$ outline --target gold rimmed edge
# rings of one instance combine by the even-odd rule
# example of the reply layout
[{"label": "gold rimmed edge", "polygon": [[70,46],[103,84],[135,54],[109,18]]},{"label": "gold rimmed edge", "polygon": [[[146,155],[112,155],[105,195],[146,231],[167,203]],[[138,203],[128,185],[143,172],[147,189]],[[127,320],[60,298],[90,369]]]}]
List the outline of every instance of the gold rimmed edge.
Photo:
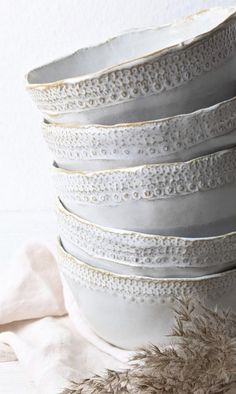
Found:
[{"label": "gold rimmed edge", "polygon": [[212,105],[208,107],[201,108],[189,113],[178,114],[176,115],[162,118],[144,121],[134,122],[127,122],[107,125],[103,124],[85,124],[85,125],[77,123],[60,123],[48,121],[47,119],[43,119],[42,124],[42,129],[49,129],[53,127],[73,129],[87,129],[91,128],[104,129],[110,129],[117,128],[141,126],[153,124],[160,123],[167,121],[189,117],[212,110],[214,110],[234,101],[236,101],[236,95],[230,98],[217,103]]},{"label": "gold rimmed edge", "polygon": [[[165,48],[147,53],[143,56],[137,57],[110,67],[105,68],[93,73],[83,75],[75,77],[63,79],[51,82],[43,83],[29,83],[29,76],[32,72],[37,71],[50,65],[76,55],[79,51],[91,49],[97,47],[99,47],[127,34],[125,33],[112,37],[105,41],[97,45],[84,48],[82,48],[69,55],[57,59],[41,66],[28,72],[25,77],[26,83],[26,89],[31,90],[35,89],[38,90],[46,90],[55,87],[68,84],[76,83],[93,78],[97,78],[106,73],[118,70],[126,66],[131,63],[135,65],[139,63],[143,63],[147,58],[151,58],[155,56],[164,54],[167,52],[171,53],[178,50],[181,50],[187,47],[191,47],[192,45],[208,36],[210,36],[227,22],[234,18],[236,14],[236,7],[214,7],[205,9],[179,19],[173,23],[168,24],[156,27],[155,30],[161,30],[165,28],[178,26],[188,20],[207,12],[218,12],[224,10],[228,10],[228,15],[216,26],[209,30],[190,39],[187,39],[177,44],[171,45]],[[139,31],[154,30],[152,27],[148,29],[138,29],[135,31]]]},{"label": "gold rimmed edge", "polygon": [[193,159],[187,161],[173,162],[168,162],[153,164],[148,164],[130,167],[112,169],[108,169],[95,171],[91,171],[85,172],[77,170],[69,170],[56,167],[56,163],[54,161],[52,171],[56,173],[71,174],[69,175],[77,174],[85,177],[89,177],[102,174],[113,173],[125,173],[127,172],[132,173],[142,169],[151,168],[155,168],[167,166],[167,165],[172,167],[177,166],[190,165],[197,162],[202,160],[208,158],[215,156],[221,156],[221,155],[235,151],[236,153],[236,146],[226,149],[220,150],[207,155],[203,155]]},{"label": "gold rimmed edge", "polygon": [[132,235],[140,237],[147,239],[156,239],[158,238],[163,240],[168,239],[188,241],[190,242],[209,241],[220,239],[225,239],[231,236],[236,236],[236,231],[234,231],[227,233],[215,236],[198,238],[186,237],[170,236],[150,234],[145,233],[126,230],[109,228],[104,226],[99,225],[82,218],[66,209],[58,197],[54,203],[56,213],[60,214],[61,213],[66,216],[75,218],[75,220],[88,225],[95,228],[100,229],[105,232],[110,233],[125,235]]},{"label": "gold rimmed edge", "polygon": [[67,252],[65,250],[62,245],[60,238],[58,236],[57,241],[57,249],[59,254],[61,258],[65,257],[71,260],[76,264],[83,267],[87,267],[91,271],[100,273],[109,277],[122,279],[127,280],[128,278],[131,282],[133,280],[138,281],[142,281],[152,283],[158,283],[173,282],[182,283],[180,282],[196,283],[201,282],[207,280],[213,280],[217,278],[222,277],[236,273],[236,268],[222,272],[214,274],[205,275],[200,277],[186,278],[154,278],[145,276],[127,275],[123,275],[115,273],[102,269],[94,267],[89,264],[82,261],[76,258]]}]

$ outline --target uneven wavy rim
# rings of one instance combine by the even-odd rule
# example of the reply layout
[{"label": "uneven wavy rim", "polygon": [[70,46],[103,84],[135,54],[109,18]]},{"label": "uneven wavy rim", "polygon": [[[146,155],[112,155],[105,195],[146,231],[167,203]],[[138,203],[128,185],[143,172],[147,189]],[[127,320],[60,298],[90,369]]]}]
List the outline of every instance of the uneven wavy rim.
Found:
[{"label": "uneven wavy rim", "polygon": [[219,235],[217,236],[197,238],[184,237],[170,236],[158,235],[152,234],[148,234],[126,230],[119,229],[115,229],[99,225],[91,222],[82,218],[66,209],[58,197],[55,202],[55,209],[56,213],[65,215],[65,216],[74,218],[75,220],[95,228],[95,229],[99,229],[105,232],[123,235],[141,237],[145,239],[155,239],[168,240],[168,239],[188,241],[196,242],[209,240],[209,241],[221,239],[225,239],[231,236],[236,235],[236,231]]},{"label": "uneven wavy rim", "polygon": [[59,128],[77,129],[86,130],[92,127],[95,128],[100,129],[100,128],[104,129],[125,128],[130,128],[136,126],[150,125],[152,124],[161,123],[166,121],[185,118],[189,118],[193,116],[207,112],[209,112],[222,107],[232,102],[236,101],[236,96],[231,98],[215,104],[209,107],[205,107],[189,113],[180,114],[163,118],[145,121],[121,123],[107,125],[101,124],[87,124],[83,125],[76,122],[74,123],[66,123],[49,122],[48,120],[44,119],[42,123],[42,129],[50,129],[54,127]]},{"label": "uneven wavy rim", "polygon": [[38,71],[47,66],[66,59],[75,55],[82,50],[86,50],[103,45],[119,37],[126,35],[128,33],[125,33],[112,37],[98,45],[82,48],[69,55],[57,59],[41,66],[28,72],[25,78],[26,80],[26,88],[29,89],[45,90],[53,87],[80,82],[81,81],[98,77],[106,73],[120,69],[129,64],[136,64],[141,63],[148,58],[152,58],[158,55],[164,54],[168,52],[171,53],[179,50],[179,51],[192,46],[197,42],[208,36],[210,36],[227,22],[236,16],[236,7],[212,7],[214,8],[209,8],[180,19],[172,24],[168,24],[156,27],[155,29],[150,28],[148,29],[137,29],[132,31],[162,30],[162,28],[173,27],[177,26],[181,23],[183,23],[187,20],[200,15],[203,13],[210,13],[228,10],[228,15],[218,25],[204,33],[198,35],[191,39],[188,39],[171,46],[155,51],[149,52],[142,56],[135,58],[129,60],[107,68],[102,69],[96,72],[75,77],[63,79],[45,83],[30,83],[29,78],[30,74],[35,71]]},{"label": "uneven wavy rim", "polygon": [[90,265],[79,260],[64,250],[64,249],[61,243],[60,238],[58,238],[57,243],[57,249],[59,258],[70,260],[74,263],[81,267],[85,268],[89,271],[93,273],[99,273],[110,278],[114,278],[122,280],[133,280],[137,282],[154,283],[154,284],[170,282],[177,283],[201,283],[201,282],[213,280],[217,278],[223,278],[226,276],[232,276],[236,275],[236,269],[229,270],[219,273],[201,276],[202,277],[184,278],[155,278],[143,276],[127,275],[123,275],[115,273],[94,267]]},{"label": "uneven wavy rim", "polygon": [[86,178],[94,176],[99,175],[110,173],[123,173],[130,172],[128,173],[139,171],[143,169],[159,168],[164,167],[168,165],[168,167],[176,167],[176,166],[180,167],[184,165],[189,165],[194,164],[202,160],[213,157],[221,156],[228,153],[232,152],[236,152],[236,147],[231,148],[222,150],[212,153],[208,155],[204,155],[187,161],[175,162],[170,162],[172,163],[167,162],[155,164],[148,164],[139,166],[120,168],[114,169],[110,169],[95,171],[91,171],[85,172],[77,170],[68,170],[57,167],[57,165],[54,161],[52,171],[56,174],[76,175],[77,174]]}]

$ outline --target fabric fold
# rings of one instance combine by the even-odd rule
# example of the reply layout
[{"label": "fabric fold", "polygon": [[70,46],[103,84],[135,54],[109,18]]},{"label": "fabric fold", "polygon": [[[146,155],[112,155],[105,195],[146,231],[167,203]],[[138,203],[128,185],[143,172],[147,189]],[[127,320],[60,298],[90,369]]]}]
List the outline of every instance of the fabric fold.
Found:
[{"label": "fabric fold", "polygon": [[70,381],[77,381],[97,373],[102,373],[105,368],[120,369],[125,367],[131,353],[114,347],[96,336],[82,317],[78,307],[66,283],[60,275],[54,255],[45,246],[37,243],[30,243],[22,249],[5,269],[1,278],[0,295],[0,362],[18,360],[22,365],[28,378],[34,382],[39,393],[46,394],[60,393],[64,387],[68,386]]}]

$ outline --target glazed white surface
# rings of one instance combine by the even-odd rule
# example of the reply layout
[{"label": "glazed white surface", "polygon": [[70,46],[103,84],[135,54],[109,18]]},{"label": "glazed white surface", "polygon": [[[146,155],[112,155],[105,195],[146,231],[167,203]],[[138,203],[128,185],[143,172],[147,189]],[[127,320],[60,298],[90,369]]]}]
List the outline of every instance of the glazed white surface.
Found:
[{"label": "glazed white surface", "polygon": [[119,2],[104,0],[71,0],[69,6],[62,0],[55,2],[49,2],[36,0],[32,3],[25,0],[0,2],[0,11],[3,16],[0,28],[0,48],[3,60],[0,65],[1,75],[5,75],[0,82],[1,91],[6,93],[0,97],[1,115],[0,177],[5,187],[1,187],[0,204],[0,211],[29,211],[51,209],[52,184],[48,169],[51,158],[41,134],[40,124],[41,116],[31,101],[24,89],[24,76],[27,71],[38,65],[71,52],[79,47],[95,44],[121,32],[135,27],[139,28],[172,22],[176,18],[193,13],[202,8],[213,6],[232,6],[232,0],[199,0],[194,2],[171,0],[163,2],[155,0],[119,0]]},{"label": "glazed white surface", "polygon": [[[193,13],[202,8],[213,6],[229,6],[233,4],[232,0],[201,0],[191,1],[168,0],[164,1],[156,0],[121,0],[117,1],[105,0],[72,0],[68,3],[63,0],[52,1],[38,0],[31,2],[27,0],[9,0],[0,2],[1,21],[0,28],[0,47],[2,58],[0,65],[1,74],[0,87],[5,94],[0,96],[1,114],[0,125],[0,178],[4,185],[1,189],[0,198],[0,270],[12,253],[26,240],[33,235],[45,239],[53,234],[51,209],[52,203],[52,192],[51,179],[48,169],[51,158],[41,135],[40,125],[41,117],[24,90],[24,75],[29,69],[74,50],[79,47],[90,45],[126,30],[135,27],[144,27],[159,24],[168,23],[179,17]],[[23,370],[19,368],[18,363],[0,364],[0,386],[3,393],[10,394],[34,394],[33,387],[28,385]],[[38,230],[35,232],[35,223],[38,223]]]},{"label": "glazed white surface", "polygon": [[207,33],[219,26],[231,16],[235,10],[225,8],[221,10],[215,9],[201,12],[192,17],[177,21],[173,26],[172,24],[141,30],[137,29],[112,38],[96,46],[84,48],[68,56],[52,62],[42,67],[36,68],[28,74],[27,81],[31,84],[49,83],[59,80],[92,74],[104,69],[110,68],[119,64],[132,62],[133,60],[164,49],[179,45],[183,42],[189,42],[196,37]]},{"label": "glazed white surface", "polygon": [[[170,332],[173,322],[173,309],[176,297],[187,296],[196,297],[209,306],[220,305],[224,308],[231,308],[235,311],[235,291],[236,270],[227,271],[221,273],[192,278],[152,278],[120,275],[92,267],[78,260],[66,253],[62,248],[58,246],[58,259],[60,267],[75,298],[80,305],[81,312],[96,333],[111,344],[130,350],[142,347],[148,343],[169,344],[171,339],[165,336]],[[158,323],[158,331],[156,328]]]},{"label": "glazed white surface", "polygon": [[206,238],[187,238],[155,236],[142,233],[128,232],[123,230],[119,230],[98,226],[82,219],[66,210],[58,200],[56,207],[58,225],[61,242],[65,250],[82,261],[96,267],[122,274],[130,274],[155,277],[187,277],[200,276],[219,272],[235,266],[236,252],[236,233],[223,234],[223,236]]},{"label": "glazed white surface", "polygon": [[110,227],[154,234],[195,237],[218,235],[233,231],[235,227],[235,200],[236,186],[235,182],[236,150],[232,149],[217,152],[190,161],[177,163],[166,163],[103,171],[83,173],[78,171],[66,171],[54,167],[53,176],[58,195],[62,202],[69,210],[85,219],[100,225]]},{"label": "glazed white surface", "polygon": [[79,124],[51,124],[45,121],[42,125],[42,133],[54,160],[60,168],[70,170],[93,171],[135,166],[145,164],[166,162],[185,161],[222,149],[232,146],[236,143],[236,97],[189,114],[184,114],[174,117],[139,123],[128,123],[109,126],[101,125],[87,125],[83,126]]},{"label": "glazed white surface", "polygon": [[[134,121],[140,121],[160,118],[193,111],[219,102],[235,95],[234,83],[235,77],[235,42],[236,30],[235,12],[231,18],[223,23],[216,29],[185,44],[170,48],[147,57],[139,58],[133,62],[119,65],[117,72],[115,67],[107,69],[100,74],[91,74],[91,78],[82,80],[76,78],[46,85],[27,85],[29,93],[38,108],[48,120],[60,122],[99,123],[110,124]],[[56,63],[52,63],[56,71]],[[38,70],[44,70],[43,66]],[[191,15],[190,20],[195,18]]]}]

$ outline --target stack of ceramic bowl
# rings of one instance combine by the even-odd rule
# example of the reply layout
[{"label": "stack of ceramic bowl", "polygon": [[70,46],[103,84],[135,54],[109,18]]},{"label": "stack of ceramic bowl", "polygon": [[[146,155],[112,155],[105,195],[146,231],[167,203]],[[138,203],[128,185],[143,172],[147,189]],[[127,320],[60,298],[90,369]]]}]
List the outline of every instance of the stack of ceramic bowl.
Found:
[{"label": "stack of ceramic bowl", "polygon": [[45,139],[54,157],[54,179],[58,197],[56,209],[60,228],[59,257],[60,266],[79,304],[81,312],[96,333],[109,342],[123,348],[134,349],[149,342],[164,343],[172,325],[173,315],[172,308],[180,296],[199,298],[208,305],[220,304],[225,307],[235,308],[236,282],[236,175],[236,10],[217,8],[201,12],[171,25],[156,29],[136,30],[114,38],[98,46],[82,49],[69,56],[34,70],[28,74],[28,88],[38,107],[44,114],[43,131]]}]

